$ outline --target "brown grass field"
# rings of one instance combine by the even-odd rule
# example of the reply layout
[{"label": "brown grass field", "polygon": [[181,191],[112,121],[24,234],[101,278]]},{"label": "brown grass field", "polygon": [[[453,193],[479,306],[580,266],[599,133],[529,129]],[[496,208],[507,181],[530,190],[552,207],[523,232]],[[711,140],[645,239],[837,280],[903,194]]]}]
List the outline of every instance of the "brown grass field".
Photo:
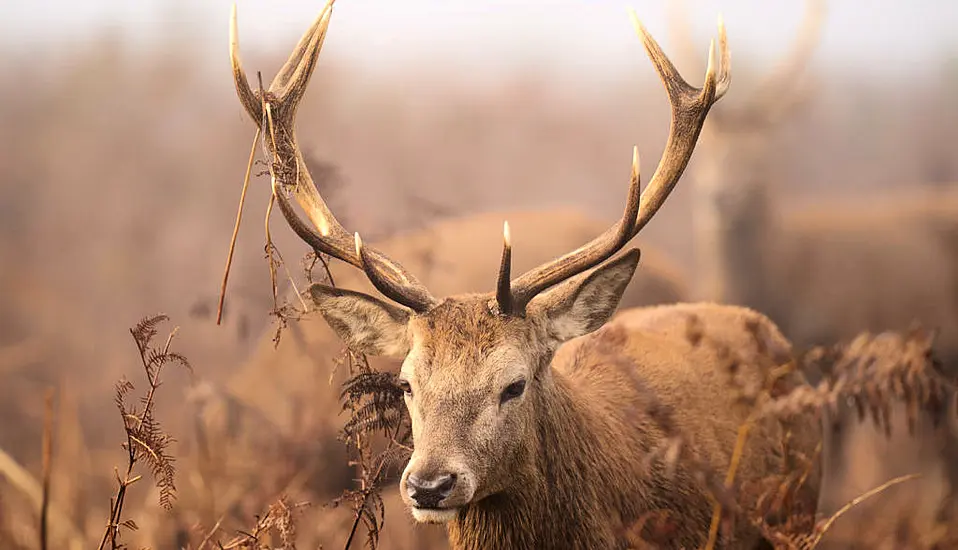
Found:
[{"label": "brown grass field", "polygon": [[[262,223],[270,193],[263,165],[254,165],[220,325],[215,322],[220,286],[253,133],[235,97],[226,57],[196,60],[189,43],[177,40],[134,54],[108,33],[65,51],[26,55],[0,49],[0,66],[7,81],[0,112],[0,550],[107,548],[203,549],[224,548],[446,548],[445,532],[437,526],[414,526],[395,485],[411,442],[397,437],[407,421],[401,399],[373,399],[395,393],[390,366],[347,351],[296,297],[308,277],[324,277],[322,266],[304,270],[306,250],[274,212],[271,239],[283,259],[272,287]],[[653,167],[666,136],[668,107],[650,68],[622,76],[602,89],[575,85],[575,77],[520,71],[480,86],[435,67],[367,74],[322,57],[299,118],[299,138],[325,195],[346,227],[359,228],[371,243],[429,238],[429,229],[477,214],[555,208],[610,222],[620,213],[632,142]],[[958,420],[954,389],[958,368],[938,356],[932,327],[916,316],[915,325],[879,327],[882,332],[800,350],[784,365],[743,364],[736,349],[726,350],[730,386],[754,415],[825,416],[831,455],[804,457],[760,487],[739,486],[728,472],[701,471],[701,477],[724,510],[718,529],[743,520],[759,525],[775,548],[958,549]],[[913,80],[880,80],[852,71],[811,70],[820,86],[798,113],[771,134],[776,191],[788,207],[898,196],[918,192],[934,203],[958,197],[958,76],[953,59],[942,59],[940,70]],[[638,243],[686,282],[694,278],[689,184],[681,184]],[[770,378],[785,367],[816,374],[809,384],[760,399],[757,388],[740,386],[736,373],[755,368]],[[455,256],[399,260],[432,270],[449,290],[492,290],[498,257],[487,258],[488,288],[478,288],[452,267]],[[829,513],[814,515],[794,503],[810,471],[823,460]],[[648,516],[629,533],[631,548],[654,548],[677,518]],[[284,43],[271,55],[248,53],[245,64],[268,75],[286,59]],[[689,460],[665,417],[661,428],[671,436],[655,460]],[[752,65],[743,53],[727,102],[749,86]],[[542,236],[528,235],[522,253],[552,255]],[[335,264],[330,268],[338,285],[361,286],[356,275]],[[687,336],[694,345],[713,345],[691,318]],[[958,262],[946,292],[958,294]],[[844,271],[828,274],[839,287]]]}]

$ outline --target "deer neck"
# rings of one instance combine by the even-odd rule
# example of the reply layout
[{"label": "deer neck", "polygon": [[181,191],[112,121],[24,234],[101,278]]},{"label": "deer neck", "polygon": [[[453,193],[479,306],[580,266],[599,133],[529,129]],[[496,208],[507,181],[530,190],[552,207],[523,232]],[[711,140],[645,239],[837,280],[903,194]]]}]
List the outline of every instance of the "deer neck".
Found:
[{"label": "deer neck", "polygon": [[[767,186],[759,184],[743,184],[742,189],[732,193],[716,186],[695,190],[693,222],[696,276],[698,283],[696,299],[754,307],[765,307],[768,298],[767,283],[770,258],[777,228],[775,215]],[[720,182],[727,187],[738,184]]]},{"label": "deer neck", "polygon": [[617,548],[610,536],[609,514],[615,514],[617,494],[629,488],[609,485],[607,473],[616,471],[612,460],[601,451],[609,445],[598,440],[596,427],[598,423],[589,409],[576,399],[575,390],[559,372],[550,372],[536,396],[534,434],[530,434],[528,445],[520,451],[510,488],[485,498],[462,510],[449,527],[450,546],[457,550],[485,550],[523,548],[554,549]]}]

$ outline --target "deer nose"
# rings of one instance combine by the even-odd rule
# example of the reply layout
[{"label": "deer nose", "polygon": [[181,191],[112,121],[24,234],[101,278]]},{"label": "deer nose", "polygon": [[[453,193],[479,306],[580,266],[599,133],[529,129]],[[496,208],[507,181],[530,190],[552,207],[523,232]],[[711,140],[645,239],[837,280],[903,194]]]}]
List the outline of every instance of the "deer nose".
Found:
[{"label": "deer nose", "polygon": [[437,508],[440,502],[448,496],[452,491],[456,484],[457,478],[456,474],[442,474],[429,478],[423,478],[410,474],[407,479],[407,495],[421,508]]}]

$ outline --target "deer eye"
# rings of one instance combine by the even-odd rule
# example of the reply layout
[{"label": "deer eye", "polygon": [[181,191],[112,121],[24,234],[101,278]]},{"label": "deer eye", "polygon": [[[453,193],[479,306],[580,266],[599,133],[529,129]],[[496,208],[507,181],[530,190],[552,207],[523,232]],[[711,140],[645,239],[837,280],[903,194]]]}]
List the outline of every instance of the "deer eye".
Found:
[{"label": "deer eye", "polygon": [[525,380],[519,380],[506,387],[503,391],[500,398],[500,405],[510,400],[520,397],[524,392],[526,384]]},{"label": "deer eye", "polygon": [[398,388],[406,394],[410,396],[412,395],[412,389],[410,383],[406,380],[400,378],[397,382]]}]

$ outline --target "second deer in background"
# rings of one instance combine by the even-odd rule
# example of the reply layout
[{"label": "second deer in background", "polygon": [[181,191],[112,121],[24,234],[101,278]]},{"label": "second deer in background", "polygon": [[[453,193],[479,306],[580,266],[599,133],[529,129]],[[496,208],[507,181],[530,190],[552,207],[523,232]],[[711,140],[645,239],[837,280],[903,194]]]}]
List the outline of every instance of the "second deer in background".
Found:
[{"label": "second deer in background", "polygon": [[[691,180],[696,267],[694,297],[752,307],[769,315],[798,348],[850,339],[862,331],[905,330],[915,321],[939,330],[938,349],[947,363],[958,358],[958,192],[930,194],[924,189],[877,204],[873,201],[823,201],[798,210],[782,200],[774,163],[775,135],[806,99],[809,87],[803,77],[820,35],[824,19],[825,0],[808,0],[798,39],[777,69],[767,75],[752,94],[730,94],[731,104],[718,106],[703,128],[701,142],[688,172]],[[670,3],[673,35],[692,66],[687,25],[681,19],[682,2]]]}]

